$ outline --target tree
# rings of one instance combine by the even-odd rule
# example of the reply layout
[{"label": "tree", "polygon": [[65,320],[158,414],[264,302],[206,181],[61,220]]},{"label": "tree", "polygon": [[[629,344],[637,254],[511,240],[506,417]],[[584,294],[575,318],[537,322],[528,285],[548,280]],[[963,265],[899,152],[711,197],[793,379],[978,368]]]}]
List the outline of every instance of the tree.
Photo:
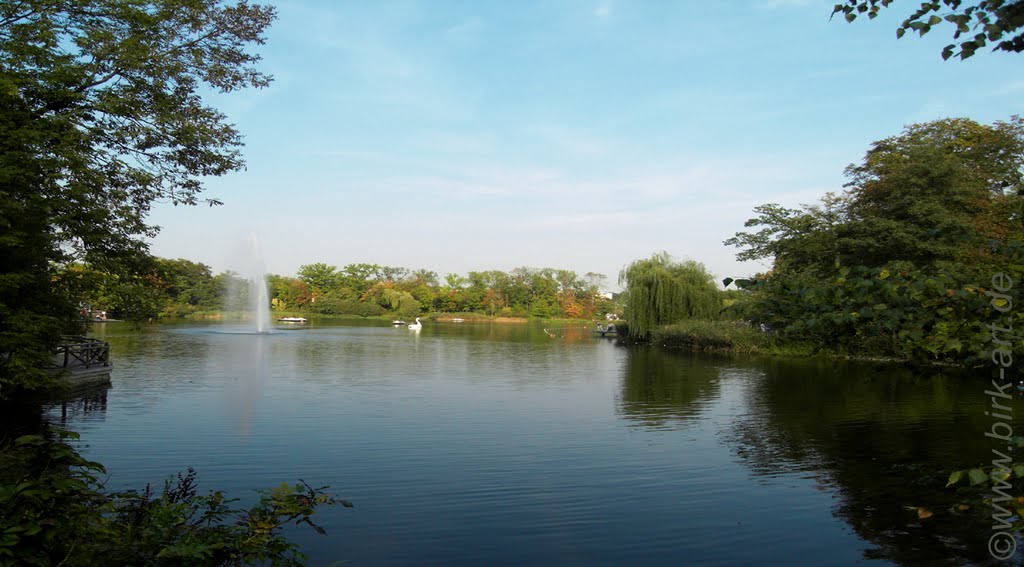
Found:
[{"label": "tree", "polygon": [[381,279],[381,266],[375,264],[359,263],[345,265],[341,270],[340,282],[342,286],[351,290],[357,297],[361,297],[370,287],[372,284]]},{"label": "tree", "polygon": [[718,290],[713,277],[702,264],[691,260],[676,262],[665,251],[646,259],[637,260],[621,270],[619,278],[620,285],[624,285],[626,316],[629,322],[629,336],[636,338],[645,338],[658,326],[675,323],[688,319],[710,320],[717,317],[721,306]]},{"label": "tree", "polygon": [[240,136],[220,112],[204,104],[200,93],[208,87],[225,93],[248,87],[265,87],[271,78],[253,68],[260,58],[246,50],[263,42],[263,33],[274,18],[274,9],[245,3],[223,4],[215,0],[24,0],[0,3],[0,227],[0,266],[0,396],[7,396],[12,388],[42,385],[28,376],[47,359],[61,332],[74,331],[75,298],[60,299],[53,285],[53,271],[62,263],[81,259],[97,270],[113,273],[137,273],[147,248],[142,238],[157,231],[145,221],[155,201],[189,205],[199,203],[205,177],[222,175],[242,168]]},{"label": "tree", "polygon": [[426,269],[419,269],[410,273],[402,283],[404,289],[408,291],[419,303],[421,307],[425,306],[429,307],[435,305],[438,295],[439,281],[437,273]]},{"label": "tree", "polygon": [[532,270],[527,267],[520,267],[513,269],[510,273],[510,278],[507,284],[509,288],[503,292],[507,305],[515,311],[528,313],[532,302],[533,292],[530,281],[532,277]]},{"label": "tree", "polygon": [[379,269],[379,279],[382,281],[398,282],[406,278],[409,274],[409,270],[403,267],[381,266]]},{"label": "tree", "polygon": [[137,237],[155,232],[144,221],[152,203],[158,199],[178,204],[196,204],[203,189],[203,177],[225,174],[242,168],[240,136],[219,111],[204,105],[199,92],[207,86],[222,92],[269,85],[270,78],[252,67],[260,58],[245,51],[249,44],[263,44],[263,33],[274,17],[274,9],[242,3],[224,6],[214,0],[141,0],[130,2],[111,0],[25,0],[0,4],[0,93],[8,109],[27,119],[15,133],[33,143],[26,167],[36,168],[45,175],[34,177],[34,189],[49,197],[48,221],[60,243],[85,256],[93,253],[104,259],[115,249],[137,250],[141,245]]},{"label": "tree", "polygon": [[450,273],[445,275],[445,281],[446,285],[449,289],[454,290],[460,289],[465,286],[468,282],[467,278],[458,274],[454,273]]},{"label": "tree", "polygon": [[198,309],[218,309],[223,307],[225,290],[216,281],[209,266],[183,259],[172,260],[157,258],[156,263],[156,271],[161,275],[163,282],[163,293],[169,302],[165,314],[176,316],[185,316]]},{"label": "tree", "polygon": [[[751,296],[741,310],[744,317],[778,330],[790,339],[833,351],[863,355],[940,359],[974,364],[989,345],[982,325],[986,299],[993,273],[1007,273],[1016,281],[1024,268],[1020,252],[1024,230],[1024,123],[1015,116],[1008,121],[985,126],[966,119],[947,119],[908,126],[898,135],[875,142],[860,163],[848,166],[846,192],[839,200],[828,195],[824,205],[793,211],[770,205],[757,208],[761,215],[747,222],[747,226],[767,226],[758,233],[739,233],[727,243],[746,248],[736,256],[741,259],[773,258],[772,272],[742,283]],[[829,223],[819,222],[822,210],[836,209]],[[829,264],[829,250],[834,251],[835,263]]]},{"label": "tree", "polygon": [[584,282],[588,289],[595,293],[599,292],[601,287],[605,285],[607,278],[604,274],[593,272],[587,272],[584,276]]},{"label": "tree", "polygon": [[[917,32],[921,37],[930,32],[932,28],[945,22],[955,26],[953,37],[955,42],[944,47],[941,53],[943,60],[955,55],[963,59],[973,56],[976,51],[991,42],[995,43],[994,50],[1018,53],[1024,49],[1024,0],[979,0],[971,3],[960,0],[934,0],[921,2],[920,6],[897,29],[897,37],[901,38],[908,31]],[[866,15],[872,19],[891,4],[893,0],[846,0],[835,5],[831,15],[842,14],[847,22],[852,22],[860,15]]]},{"label": "tree", "polygon": [[990,267],[988,245],[1024,233],[1024,121],[1015,116],[1008,121],[985,125],[963,118],[941,120],[907,126],[902,133],[873,143],[861,163],[846,168],[848,181],[844,195],[825,194],[820,204],[791,210],[772,203],[754,208],[758,216],[745,222],[747,227],[764,227],[755,233],[739,232],[724,243],[742,248],[736,257],[741,260],[772,259],[775,274],[809,270],[814,273],[831,275],[841,266],[879,267],[895,261],[919,267],[930,266],[964,273]]},{"label": "tree", "polygon": [[963,118],[941,120],[907,126],[901,134],[874,143],[860,164],[849,166],[846,171],[848,179],[847,225],[843,228],[846,252],[858,264],[874,268],[893,261],[908,262],[921,267],[929,265],[961,272],[977,271],[990,262],[982,251],[992,242],[1024,234],[1024,219],[1021,214],[1024,203],[1024,122],[1017,116],[1008,121],[985,125]]},{"label": "tree", "polygon": [[432,287],[437,287],[439,284],[438,274],[433,271],[425,269],[420,269],[413,271],[409,274],[408,278],[413,281],[415,285],[422,285]]},{"label": "tree", "polygon": [[733,237],[726,240],[723,244],[744,248],[736,255],[740,261],[771,259],[779,265],[833,267],[842,263],[837,230],[845,219],[845,200],[829,192],[823,197],[821,205],[802,205],[800,209],[789,209],[773,203],[757,206],[754,210],[758,216],[745,222],[746,227],[765,227],[755,233],[739,232]]},{"label": "tree", "polygon": [[383,307],[388,308],[395,312],[400,317],[413,317],[419,314],[421,305],[414,297],[411,293],[392,288],[382,288],[379,301]]},{"label": "tree", "polygon": [[324,263],[314,263],[300,266],[298,273],[299,279],[311,290],[314,297],[336,290],[340,283],[342,277],[338,272],[336,266],[328,265]]},{"label": "tree", "polygon": [[271,302],[275,309],[283,310],[286,309],[301,309],[306,307],[313,299],[312,293],[307,285],[299,279],[270,274],[268,277],[268,285],[272,297]]}]

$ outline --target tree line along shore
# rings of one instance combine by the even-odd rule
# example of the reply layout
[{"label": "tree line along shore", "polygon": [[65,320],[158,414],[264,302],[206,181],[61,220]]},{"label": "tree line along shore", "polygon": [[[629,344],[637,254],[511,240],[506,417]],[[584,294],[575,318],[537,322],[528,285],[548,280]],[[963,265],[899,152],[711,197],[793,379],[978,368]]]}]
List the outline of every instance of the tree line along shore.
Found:
[{"label": "tree line along shore", "polygon": [[[402,318],[458,313],[484,317],[602,319],[611,313],[628,321],[622,328],[630,340],[698,350],[795,354],[823,354],[968,366],[984,366],[991,357],[994,343],[1020,347],[1020,337],[1011,331],[1024,323],[1019,301],[1024,259],[1024,121],[1015,116],[986,126],[962,117],[909,125],[896,135],[874,142],[860,162],[848,166],[845,190],[823,195],[818,202],[791,208],[772,203],[757,206],[742,230],[726,241],[742,260],[770,260],[772,268],[762,273],[717,280],[699,261],[675,259],[665,252],[631,262],[617,276],[623,292],[613,297],[601,292],[607,282],[605,275],[549,268],[477,271],[440,277],[433,271],[354,263],[340,268],[322,263],[303,265],[295,276],[270,275],[267,279],[270,306],[279,312]],[[236,310],[247,301],[248,288],[236,273],[212,274],[209,266],[181,259],[145,258],[145,267],[129,275],[104,272],[81,262],[61,266],[52,279],[68,300],[74,298],[134,320],[207,314]]]}]

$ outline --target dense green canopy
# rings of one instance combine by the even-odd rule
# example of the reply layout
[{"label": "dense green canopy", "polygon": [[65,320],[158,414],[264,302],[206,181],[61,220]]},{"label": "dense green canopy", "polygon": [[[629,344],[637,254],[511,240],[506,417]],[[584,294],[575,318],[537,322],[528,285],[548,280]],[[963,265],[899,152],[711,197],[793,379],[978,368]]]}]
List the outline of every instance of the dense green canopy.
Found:
[{"label": "dense green canopy", "polygon": [[[862,161],[847,168],[849,182],[843,195],[827,195],[820,204],[788,209],[775,204],[761,205],[746,227],[761,227],[755,232],[740,232],[724,243],[740,247],[739,259],[773,259],[772,272],[743,282],[752,293],[744,316],[820,348],[864,355],[937,358],[978,364],[987,358],[992,335],[983,327],[996,315],[985,292],[991,292],[1003,274],[1015,282],[1010,293],[1019,298],[1024,264],[1021,241],[1024,236],[1024,121],[1015,117],[986,126],[967,119],[945,119],[906,127],[901,134],[874,142]],[[1009,314],[1013,328],[1023,315],[1016,311]]]}]

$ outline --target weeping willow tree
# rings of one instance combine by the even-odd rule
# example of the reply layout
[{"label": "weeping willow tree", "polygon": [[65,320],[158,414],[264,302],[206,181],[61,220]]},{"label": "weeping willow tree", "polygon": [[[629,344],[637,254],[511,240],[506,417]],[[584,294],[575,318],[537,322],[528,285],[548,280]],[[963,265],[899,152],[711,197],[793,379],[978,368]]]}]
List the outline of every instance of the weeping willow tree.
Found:
[{"label": "weeping willow tree", "polygon": [[716,317],[720,309],[720,297],[714,278],[701,263],[690,260],[679,262],[674,261],[668,253],[662,251],[647,259],[637,260],[627,266],[619,274],[619,284],[624,287],[625,311],[628,322],[629,335],[634,338],[645,338],[658,326],[675,323],[688,319],[712,320]]}]

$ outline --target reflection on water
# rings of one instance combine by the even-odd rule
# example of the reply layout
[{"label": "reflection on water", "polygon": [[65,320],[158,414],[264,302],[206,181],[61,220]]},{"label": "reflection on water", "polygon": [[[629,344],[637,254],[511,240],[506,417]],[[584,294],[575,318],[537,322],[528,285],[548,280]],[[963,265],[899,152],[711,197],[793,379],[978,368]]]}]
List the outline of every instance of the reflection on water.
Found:
[{"label": "reflection on water", "polygon": [[109,383],[94,387],[63,397],[49,406],[50,420],[64,428],[71,427],[76,423],[86,419],[94,421],[101,421],[105,418],[107,407],[107,393],[110,388]]},{"label": "reflection on water", "polygon": [[[746,400],[748,411],[727,436],[746,466],[760,478],[802,469],[830,486],[840,498],[835,514],[851,525],[858,535],[874,544],[867,557],[888,559],[900,564],[956,565],[988,561],[986,541],[991,532],[989,517],[955,511],[956,493],[945,489],[946,476],[951,468],[979,465],[991,460],[991,445],[983,435],[991,423],[984,413],[988,401],[984,394],[986,382],[962,376],[917,375],[905,369],[882,366],[772,361],[763,363],[764,377],[752,382]],[[918,507],[934,514],[925,520],[918,519]]]},{"label": "reflection on water", "polygon": [[[330,535],[296,534],[316,565],[338,560],[371,565],[443,564],[448,565],[648,565],[854,564],[872,557],[879,565],[982,562],[988,525],[946,512],[951,497],[934,471],[987,459],[983,389],[974,381],[867,365],[717,358],[624,347],[591,336],[588,328],[545,329],[540,326],[426,322],[419,333],[378,323],[331,325],[313,321],[308,327],[259,336],[219,333],[214,325],[131,329],[109,325],[104,330],[116,356],[112,388],[104,398],[50,409],[48,415],[81,432],[87,455],[108,465],[112,487],[139,486],[195,465],[206,488],[225,488],[237,496],[296,477],[332,486],[358,508],[324,513],[322,520]],[[932,519],[916,520],[917,507],[935,510]]]},{"label": "reflection on water", "polygon": [[620,410],[624,418],[647,427],[676,427],[698,418],[720,395],[719,367],[704,359],[678,353],[669,353],[643,347],[626,348],[626,366],[623,378]]},{"label": "reflection on water", "polygon": [[242,437],[248,437],[251,432],[251,422],[255,405],[261,395],[263,387],[269,377],[268,353],[275,338],[266,333],[240,339],[229,341],[213,362],[227,367],[214,368],[214,372],[222,373],[229,371],[236,373],[238,377],[237,381],[226,388],[228,399],[226,410],[236,422],[238,434]]}]

